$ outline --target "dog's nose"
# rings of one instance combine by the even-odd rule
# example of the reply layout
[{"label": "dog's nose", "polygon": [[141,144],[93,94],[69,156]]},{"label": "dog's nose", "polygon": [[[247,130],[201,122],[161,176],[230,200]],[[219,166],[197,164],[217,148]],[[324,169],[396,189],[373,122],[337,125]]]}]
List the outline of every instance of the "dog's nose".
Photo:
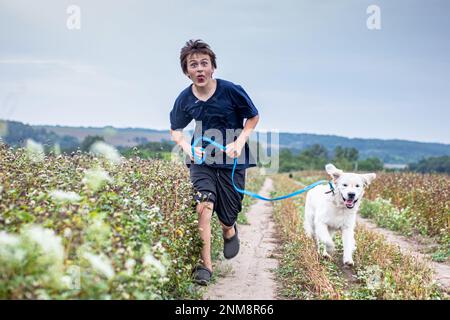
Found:
[{"label": "dog's nose", "polygon": [[356,194],[352,192],[349,192],[348,195],[349,200],[350,199],[354,199]]}]

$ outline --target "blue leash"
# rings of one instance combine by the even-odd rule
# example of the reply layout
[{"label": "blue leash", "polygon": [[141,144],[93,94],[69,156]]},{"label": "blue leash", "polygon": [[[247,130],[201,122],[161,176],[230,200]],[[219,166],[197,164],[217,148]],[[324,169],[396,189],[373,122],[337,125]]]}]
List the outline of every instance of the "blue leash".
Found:
[{"label": "blue leash", "polygon": [[[331,191],[334,192],[334,188],[330,181],[322,180],[316,182],[302,189],[296,191],[287,195],[281,196],[274,198],[267,198],[252,192],[242,189],[238,188],[235,184],[234,179],[235,170],[237,165],[237,158],[234,158],[234,163],[232,171],[232,180],[233,186],[237,192],[262,200],[267,201],[275,201],[289,198],[305,192],[311,189],[320,184],[327,183],[330,185]],[[197,157],[195,153],[195,147],[201,140],[206,141],[220,149],[224,152],[226,151],[226,147],[219,144],[207,137],[198,137],[193,143],[191,147],[192,153],[196,163],[201,165],[205,161],[206,157],[205,152],[201,158]],[[202,146],[200,151],[204,152],[205,150]]]}]

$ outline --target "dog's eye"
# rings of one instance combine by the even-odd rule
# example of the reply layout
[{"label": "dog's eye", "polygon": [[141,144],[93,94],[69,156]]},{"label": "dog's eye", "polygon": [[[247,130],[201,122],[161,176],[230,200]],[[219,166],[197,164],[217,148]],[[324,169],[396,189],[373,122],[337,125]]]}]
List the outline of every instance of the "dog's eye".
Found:
[{"label": "dog's eye", "polygon": [[349,186],[347,184],[343,184],[344,188],[345,187]]},{"label": "dog's eye", "polygon": [[358,188],[361,186],[358,184],[355,186]]}]

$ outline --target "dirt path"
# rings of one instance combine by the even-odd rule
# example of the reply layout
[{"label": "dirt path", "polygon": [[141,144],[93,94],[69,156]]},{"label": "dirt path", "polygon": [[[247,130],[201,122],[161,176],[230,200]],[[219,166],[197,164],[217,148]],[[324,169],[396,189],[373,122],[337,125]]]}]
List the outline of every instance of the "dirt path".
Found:
[{"label": "dirt path", "polygon": [[[272,216],[272,204],[269,202],[258,200],[251,207],[247,215],[249,225],[238,225],[239,235],[241,245],[239,254],[234,259],[221,261],[215,266],[215,272],[220,274],[216,283],[210,284],[204,298],[209,299],[257,300],[264,299],[272,300],[276,298],[277,287],[272,270],[277,268],[278,262],[274,255],[276,250],[275,225]],[[261,195],[268,197],[269,193],[272,189],[272,180],[267,177],[260,192]]]},{"label": "dirt path", "polygon": [[431,261],[429,257],[421,252],[423,250],[421,245],[415,241],[399,234],[393,231],[389,230],[379,227],[374,223],[368,219],[357,216],[357,222],[365,227],[370,230],[374,231],[383,235],[389,243],[397,244],[403,253],[409,254],[417,258],[418,260],[426,262],[433,270],[434,268],[436,282],[437,281],[449,294],[450,290],[450,266],[444,263],[439,263]]}]

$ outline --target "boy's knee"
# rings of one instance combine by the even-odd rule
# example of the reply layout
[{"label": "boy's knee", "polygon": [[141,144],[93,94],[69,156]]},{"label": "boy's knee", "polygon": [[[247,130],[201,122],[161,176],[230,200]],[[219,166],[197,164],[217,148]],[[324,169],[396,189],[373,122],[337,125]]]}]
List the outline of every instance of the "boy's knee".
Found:
[{"label": "boy's knee", "polygon": [[209,202],[204,202],[198,203],[196,209],[198,214],[200,215],[209,214],[207,213],[212,213],[214,206],[214,204],[215,203],[207,201]]}]

